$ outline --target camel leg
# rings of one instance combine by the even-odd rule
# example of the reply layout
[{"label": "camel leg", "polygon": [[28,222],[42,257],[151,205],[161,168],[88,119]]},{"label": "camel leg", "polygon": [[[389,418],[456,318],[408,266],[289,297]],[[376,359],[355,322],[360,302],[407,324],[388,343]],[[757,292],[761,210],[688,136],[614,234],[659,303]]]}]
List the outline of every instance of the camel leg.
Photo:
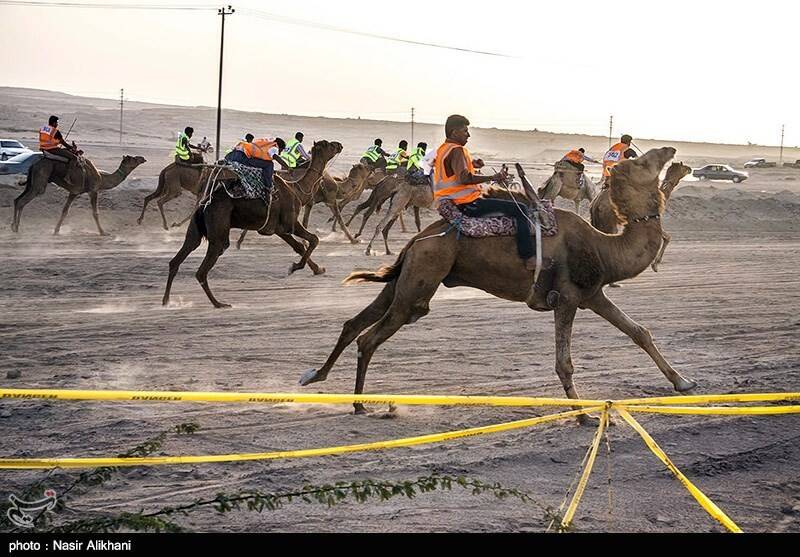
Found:
[{"label": "camel leg", "polygon": [[647,353],[678,392],[688,392],[697,386],[696,382],[685,378],[675,371],[662,355],[653,340],[652,335],[648,329],[637,323],[628,316],[601,292],[588,301],[585,306],[590,309],[616,327],[631,338],[635,343]]},{"label": "camel leg", "polygon": [[243,244],[245,238],[248,231],[247,229],[244,229],[240,235],[236,243],[236,248],[237,250],[241,249],[241,245]]},{"label": "camel leg", "polygon": [[351,244],[355,244],[359,242],[352,236],[341,215],[341,211],[338,204],[338,201],[334,201],[334,203],[331,209],[333,213],[334,217],[334,229],[337,222],[338,222],[343,232],[349,240]]},{"label": "camel leg", "polygon": [[421,230],[420,207],[414,206],[413,211],[414,211],[415,223],[417,230],[418,234]]},{"label": "camel leg", "polygon": [[669,244],[671,240],[671,235],[668,233],[662,230],[662,242],[658,252],[654,260],[651,265],[651,267],[654,272],[658,272],[658,268],[661,262],[666,249]]},{"label": "camel leg", "polygon": [[388,283],[373,302],[353,318],[345,322],[342,331],[334,348],[323,365],[319,370],[313,369],[304,373],[300,380],[300,384],[304,386],[316,382],[325,381],[329,373],[344,350],[367,328],[371,326],[383,316],[391,304],[394,296],[394,283]]},{"label": "camel leg", "polygon": [[101,236],[107,236],[108,234],[102,228],[99,220],[98,201],[98,192],[90,192],[90,199],[92,208],[92,212],[98,231]]},{"label": "camel leg", "polygon": [[[388,243],[388,235],[390,230],[398,217],[397,217],[393,219],[383,228],[382,233],[385,245],[386,255],[392,255]],[[402,218],[402,212],[399,218],[403,219]]]},{"label": "camel leg", "polygon": [[188,256],[192,252],[200,246],[202,239],[202,235],[198,226],[196,218],[204,218],[201,212],[196,212],[196,217],[192,219],[187,229],[184,243],[180,250],[172,259],[169,264],[169,273],[165,291],[161,304],[165,306],[169,303],[172,284],[181,264]]},{"label": "camel leg", "polygon": [[[376,349],[396,332],[405,324],[411,324],[429,312],[428,303],[435,293],[441,281],[446,275],[430,275],[424,278],[421,273],[407,274],[408,267],[403,270],[406,279],[416,276],[412,291],[403,292],[399,287],[402,283],[407,289],[409,285],[402,275],[395,285],[395,296],[387,312],[365,333],[357,338],[358,352],[357,374],[354,393],[359,394],[363,393],[367,368]],[[355,414],[361,414],[365,412],[364,404],[354,404]]]},{"label": "camel leg", "polygon": [[231,308],[230,304],[220,302],[212,293],[208,283],[208,274],[218,259],[229,246],[231,206],[221,206],[214,212],[206,212],[205,221],[207,229],[208,246],[206,255],[197,271],[195,276],[211,302],[217,308]]},{"label": "camel leg", "polygon": [[20,195],[14,200],[14,213],[11,228],[13,232],[18,233],[20,224],[22,211],[25,206],[36,197],[44,193],[46,186],[37,189],[33,184],[32,177],[29,176],[26,187]]},{"label": "camel leg", "polygon": [[365,212],[362,217],[362,222],[360,228],[358,232],[354,237],[357,238],[362,235],[363,231],[368,220],[375,211],[374,207],[369,206]]},{"label": "camel leg", "polygon": [[[297,254],[303,256],[306,250],[305,246],[294,238],[291,234],[285,233],[277,233],[277,235],[287,243],[291,247],[292,247]],[[325,274],[326,270],[324,267],[320,267],[309,258],[307,263],[315,275]]]},{"label": "camel leg", "polygon": [[146,209],[149,203],[154,199],[160,196],[161,192],[157,190],[156,191],[148,195],[144,199],[143,206],[139,217],[137,220],[137,224],[140,225],[142,224]]},{"label": "camel leg", "polygon": [[73,201],[77,198],[78,194],[69,193],[58,222],[56,226],[54,231],[54,235],[58,235],[63,222]]},{"label": "camel leg", "polygon": [[[559,304],[555,310],[555,333],[556,355],[556,372],[569,399],[580,399],[573,381],[574,368],[571,358],[571,348],[572,328],[577,309],[573,304]],[[585,415],[579,415],[578,422],[583,425],[589,425],[596,421]],[[577,410],[581,407],[572,407]]]},{"label": "camel leg", "polygon": [[310,204],[304,206],[304,213],[302,222],[303,228],[308,228],[310,218],[310,214],[312,209],[312,205]]},{"label": "camel leg", "polygon": [[580,215],[580,199],[576,199],[574,203],[575,203],[575,212],[579,217]]},{"label": "camel leg", "polygon": [[[158,199],[157,204],[160,214],[162,218],[162,225],[165,230],[169,230],[164,210],[164,206],[167,202],[177,198],[181,195],[180,191],[176,192],[167,192],[167,194],[163,196]],[[192,210],[192,215],[194,212]]]},{"label": "camel leg", "polygon": [[399,217],[401,228],[401,232],[406,233],[407,233],[407,229],[404,223],[403,215],[403,211],[401,211],[398,217]]},{"label": "camel leg", "polygon": [[354,212],[350,217],[346,224],[347,224],[348,228],[352,222],[359,213],[360,213],[370,205],[369,200],[367,200],[357,206]]},{"label": "camel leg", "polygon": [[319,243],[319,238],[314,234],[310,232],[298,222],[296,222],[294,228],[293,234],[306,241],[308,245],[301,257],[300,261],[292,264],[289,271],[289,275],[305,267],[310,258],[313,251]]},{"label": "camel leg", "polygon": [[[374,233],[370,241],[365,250],[366,255],[371,255],[371,247],[378,234],[385,229],[390,222],[392,222],[400,216],[408,200],[404,199],[396,199],[397,194],[390,199],[388,208],[386,214],[376,228]],[[388,234],[388,229],[383,236],[386,238]],[[388,250],[388,243],[387,245],[387,252]]]}]

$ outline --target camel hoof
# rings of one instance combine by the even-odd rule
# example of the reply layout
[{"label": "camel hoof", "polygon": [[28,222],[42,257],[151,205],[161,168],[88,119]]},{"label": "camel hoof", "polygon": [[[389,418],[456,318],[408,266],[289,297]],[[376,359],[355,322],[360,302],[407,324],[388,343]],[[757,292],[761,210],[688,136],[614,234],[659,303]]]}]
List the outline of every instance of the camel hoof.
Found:
[{"label": "camel hoof", "polygon": [[290,276],[296,272],[298,270],[302,268],[303,267],[295,263],[292,263],[289,268],[288,272],[288,276]]},{"label": "camel hoof", "polygon": [[698,385],[695,381],[688,379],[681,378],[677,385],[675,385],[675,390],[682,394],[691,394],[696,389]]},{"label": "camel hoof", "polygon": [[358,404],[354,404],[354,415],[365,415],[369,413],[369,411],[365,408],[363,404],[357,403]]},{"label": "camel hoof", "polygon": [[326,380],[327,376],[322,374],[316,369],[312,369],[305,372],[300,378],[299,383],[302,386],[306,386],[312,383],[324,381]]},{"label": "camel hoof", "polygon": [[356,238],[352,238],[351,240],[350,238],[350,243],[354,245],[361,243]]},{"label": "camel hoof", "polygon": [[611,283],[607,285],[609,286],[607,287],[614,288],[621,288],[621,285],[616,283]]},{"label": "camel hoof", "polygon": [[320,267],[312,273],[314,273],[314,275],[321,275],[326,273],[326,268],[322,267]]},{"label": "camel hoof", "polygon": [[137,224],[140,225],[142,224],[142,219],[137,219]]},{"label": "camel hoof", "polygon": [[232,305],[231,304],[223,303],[217,303],[213,305],[215,305],[215,308],[220,309],[227,309],[232,308]]},{"label": "camel hoof", "polygon": [[361,233],[358,233],[354,235],[355,240],[356,239],[360,237],[361,235]]},{"label": "camel hoof", "polygon": [[655,271],[657,274],[658,270],[658,264],[654,263],[652,264],[651,265],[651,269],[652,269],[654,273]]},{"label": "camel hoof", "polygon": [[385,254],[385,255],[389,256],[394,255],[390,250],[387,250]]}]

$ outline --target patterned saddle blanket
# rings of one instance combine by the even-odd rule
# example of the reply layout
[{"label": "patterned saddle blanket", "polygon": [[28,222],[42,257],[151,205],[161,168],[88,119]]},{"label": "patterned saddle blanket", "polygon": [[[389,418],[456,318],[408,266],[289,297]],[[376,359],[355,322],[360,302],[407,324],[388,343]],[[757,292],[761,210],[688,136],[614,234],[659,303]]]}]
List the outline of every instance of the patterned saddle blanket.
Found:
[{"label": "patterned saddle blanket", "polygon": [[273,188],[269,187],[263,183],[262,176],[262,169],[248,166],[234,162],[230,162],[226,167],[236,174],[239,180],[234,181],[221,181],[220,183],[230,197],[236,199],[242,198],[247,199],[260,199],[269,204]]},{"label": "patterned saddle blanket", "polygon": [[[511,236],[516,234],[516,226],[515,219],[507,216],[489,217],[469,217],[463,214],[451,200],[440,202],[438,209],[439,214],[462,234],[466,236],[478,238],[496,236]],[[542,209],[540,213],[540,220],[542,224],[542,236],[553,236],[557,234],[558,228],[553,206],[549,200],[541,200]],[[533,211],[529,207],[528,213],[533,221]]]}]

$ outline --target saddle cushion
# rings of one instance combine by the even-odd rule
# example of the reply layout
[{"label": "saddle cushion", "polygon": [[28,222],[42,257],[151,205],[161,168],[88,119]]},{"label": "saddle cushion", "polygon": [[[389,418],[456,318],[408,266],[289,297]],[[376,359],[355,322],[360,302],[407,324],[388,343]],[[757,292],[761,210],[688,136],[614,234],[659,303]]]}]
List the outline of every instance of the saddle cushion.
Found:
[{"label": "saddle cushion", "polygon": [[[515,219],[507,216],[471,217],[464,215],[452,201],[447,200],[441,202],[438,207],[439,214],[462,234],[466,236],[478,238],[496,236],[511,236],[516,234],[516,226]],[[552,203],[547,200],[541,200],[542,208],[540,212],[540,220],[542,224],[542,236],[554,236],[558,231],[557,223]],[[529,215],[533,221],[533,210],[528,208]]]},{"label": "saddle cushion", "polygon": [[46,151],[42,151],[43,158],[53,160],[58,162],[67,163],[69,162],[69,159],[50,153]]},{"label": "saddle cushion", "polygon": [[238,176],[238,180],[232,181],[221,181],[219,182],[229,196],[235,199],[241,198],[248,199],[260,199],[268,203],[273,189],[263,183],[262,176],[262,169],[248,166],[236,162],[232,162],[225,166]]}]

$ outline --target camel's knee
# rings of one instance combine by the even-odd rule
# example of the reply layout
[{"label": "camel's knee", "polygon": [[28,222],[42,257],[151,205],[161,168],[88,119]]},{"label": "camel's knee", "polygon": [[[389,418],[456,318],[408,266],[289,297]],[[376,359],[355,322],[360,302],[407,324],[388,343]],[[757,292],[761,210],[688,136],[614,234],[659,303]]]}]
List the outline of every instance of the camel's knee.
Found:
[{"label": "camel's knee", "polygon": [[414,323],[431,312],[428,303],[427,303],[415,305],[412,309],[411,314],[406,324],[410,324]]}]

